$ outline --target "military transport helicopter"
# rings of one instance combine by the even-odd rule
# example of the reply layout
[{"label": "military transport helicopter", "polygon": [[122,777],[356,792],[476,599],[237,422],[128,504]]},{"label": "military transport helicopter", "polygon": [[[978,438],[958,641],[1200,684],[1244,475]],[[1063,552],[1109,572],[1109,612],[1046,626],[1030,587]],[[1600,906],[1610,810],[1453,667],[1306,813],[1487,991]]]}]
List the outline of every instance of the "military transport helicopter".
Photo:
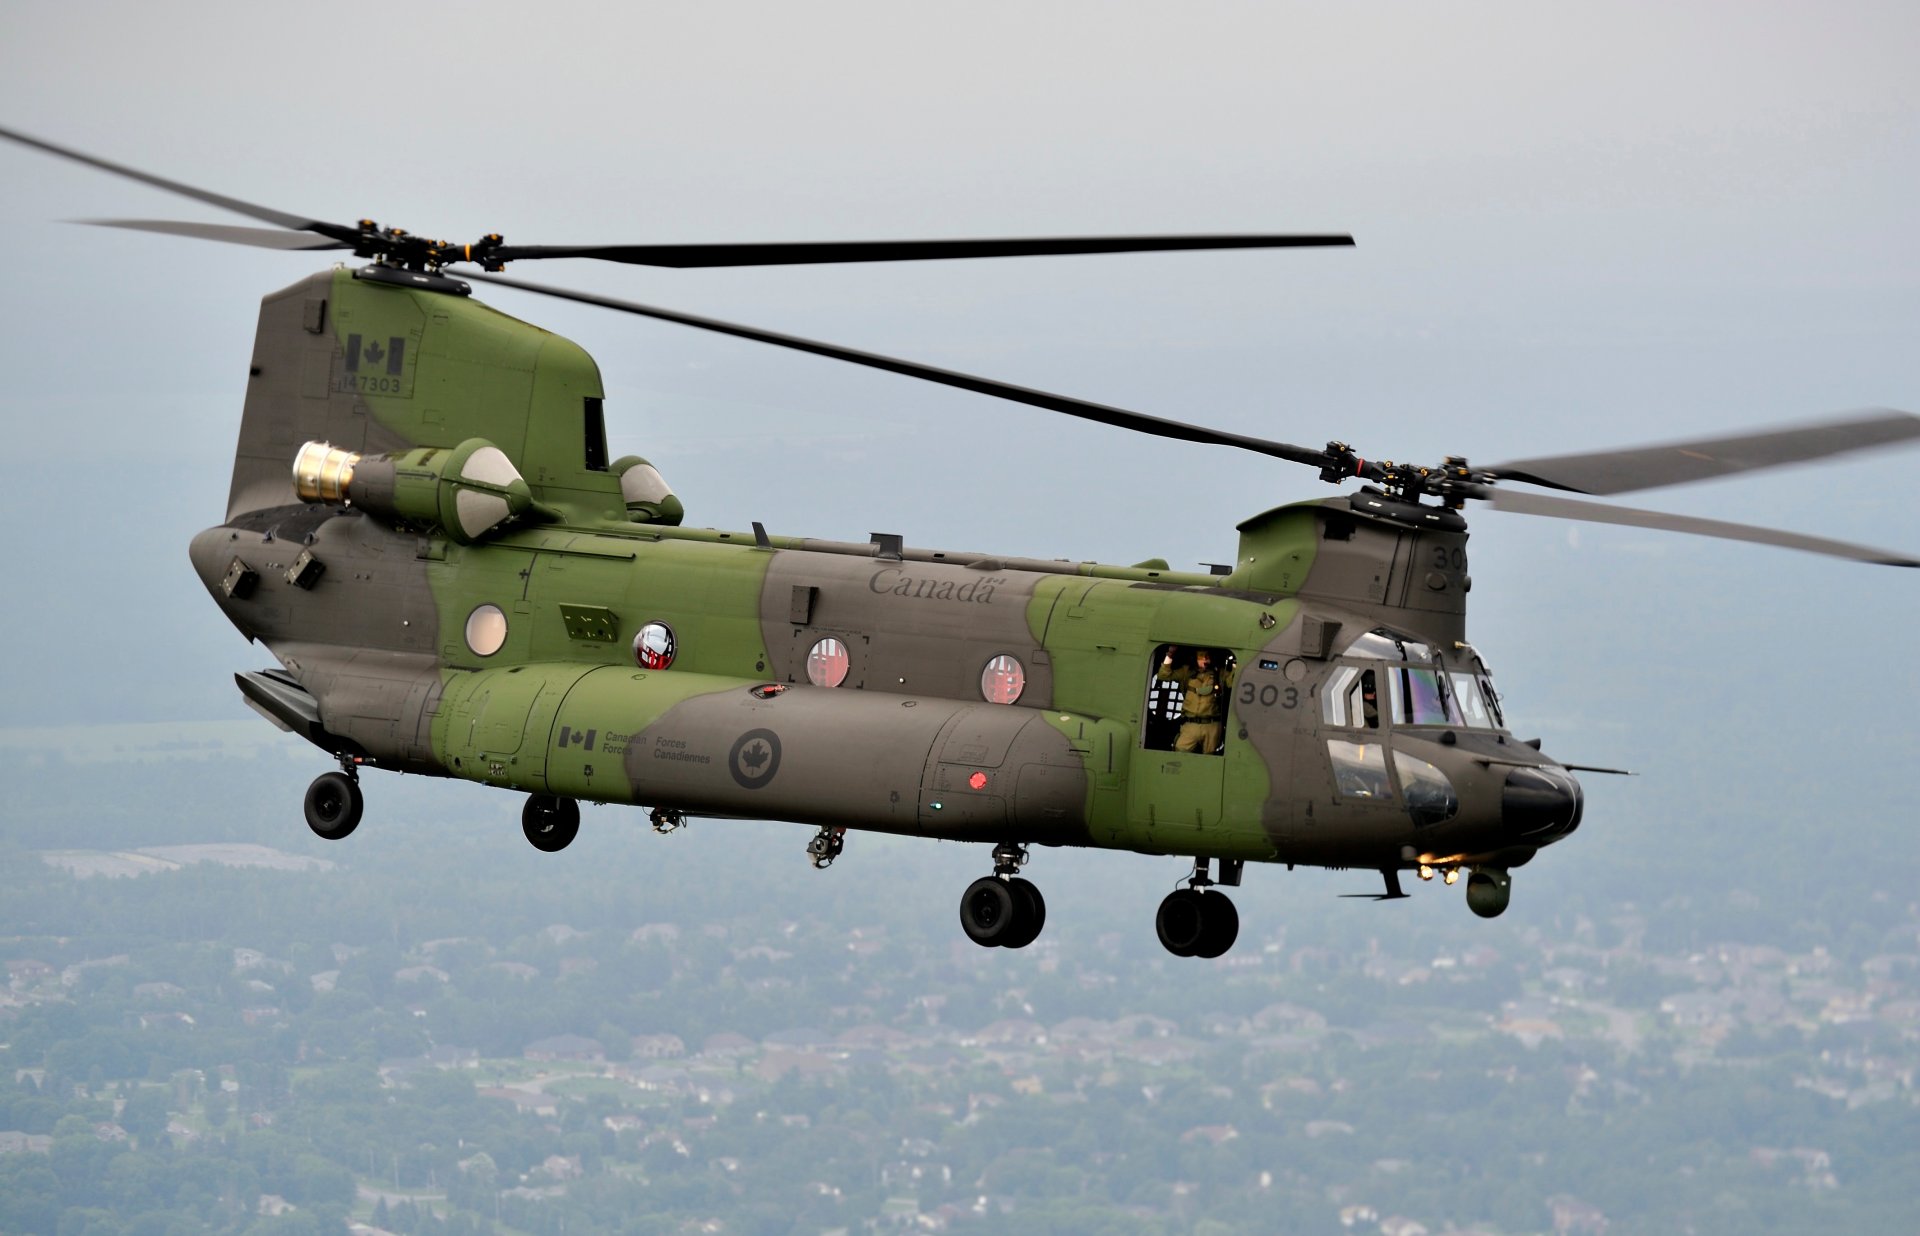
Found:
[{"label": "military transport helicopter", "polygon": [[[581,801],[646,805],[663,832],[695,815],[790,820],[816,826],[806,854],[828,867],[853,829],[989,844],[993,869],[964,890],[958,915],[981,946],[1025,947],[1046,921],[1041,891],[1021,874],[1032,846],[1094,846],[1193,859],[1192,871],[1157,911],[1158,938],[1174,955],[1217,957],[1235,942],[1239,917],[1227,895],[1249,861],[1377,870],[1394,899],[1405,871],[1465,884],[1469,908],[1489,918],[1508,906],[1512,871],[1581,823],[1579,770],[1514,737],[1483,657],[1466,638],[1468,500],[1514,512],[1703,534],[1910,567],[1915,558],[1787,532],[1510,490],[1512,483],[1604,496],[1815,459],[1920,438],[1920,418],[1892,411],[1740,436],[1481,466],[1383,463],[1336,441],[1315,449],[1248,437],[751,327],[453,267],[571,256],[679,267],[1351,244],[1347,236],[1202,236],[714,245],[516,246],[497,235],[455,245],[372,223],[330,224],[193,188],[5,129],[0,137],[271,224],[269,229],[142,219],[98,223],[287,250],[348,250],[368,264],[321,272],[263,298],[224,522],[193,538],[190,560],[222,612],[280,666],[235,676],[246,703],[338,762],[307,789],[305,819],[322,838],[344,839],[362,820],[365,768],[455,777],[526,793],[522,827],[536,848],[559,851],[578,833]],[[893,535],[852,543],[683,527],[683,505],[646,458],[610,455],[597,365],[575,344],[474,301],[471,283],[502,285],[796,349],[1163,437],[1234,447],[1305,465],[1355,492],[1276,507],[1241,522],[1236,563],[1207,574],[912,548]]]}]

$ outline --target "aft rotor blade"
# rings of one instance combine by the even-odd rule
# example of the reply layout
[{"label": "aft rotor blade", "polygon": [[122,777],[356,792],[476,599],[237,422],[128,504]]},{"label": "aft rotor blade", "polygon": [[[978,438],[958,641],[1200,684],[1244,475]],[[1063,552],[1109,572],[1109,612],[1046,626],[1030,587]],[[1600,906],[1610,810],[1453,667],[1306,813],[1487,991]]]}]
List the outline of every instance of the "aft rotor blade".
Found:
[{"label": "aft rotor blade", "polygon": [[1795,549],[1880,565],[1920,568],[1920,560],[1900,553],[1802,534],[1741,524],[1544,495],[1494,490],[1487,498],[1495,509],[1515,513],[1677,532]]},{"label": "aft rotor blade", "polygon": [[206,190],[144,172],[30,136],[1,126],[0,137],[60,157],[185,197],[292,230],[313,232],[341,239],[352,234],[352,229],[341,228]]},{"label": "aft rotor blade", "polygon": [[684,268],[880,262],[1132,252],[1352,246],[1350,234],[1224,234],[1188,235],[979,239],[570,246],[503,246],[494,256],[500,261],[561,258],[589,258],[650,266]]},{"label": "aft rotor blade", "polygon": [[310,233],[180,221],[124,219],[89,219],[76,221],[88,225],[173,235],[280,250],[304,251],[349,249],[350,245]]},{"label": "aft rotor blade", "polygon": [[1690,482],[1817,459],[1920,439],[1920,417],[1894,410],[1876,409],[1862,414],[1794,428],[1622,450],[1520,460],[1484,469],[1503,481],[1521,481],[1585,494],[1609,495]]},{"label": "aft rotor blade", "polygon": [[1316,467],[1326,467],[1331,459],[1326,452],[1213,429],[855,349],[609,297],[490,275],[461,273],[460,279],[522,290],[670,322],[839,360],[1161,437],[1198,443],[1229,446]]}]

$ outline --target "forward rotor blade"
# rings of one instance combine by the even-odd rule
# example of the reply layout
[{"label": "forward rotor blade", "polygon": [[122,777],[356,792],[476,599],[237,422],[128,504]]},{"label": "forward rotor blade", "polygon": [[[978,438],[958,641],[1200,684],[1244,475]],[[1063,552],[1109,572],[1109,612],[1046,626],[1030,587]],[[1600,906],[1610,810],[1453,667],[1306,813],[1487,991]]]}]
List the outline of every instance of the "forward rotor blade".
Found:
[{"label": "forward rotor blade", "polygon": [[191,186],[105,160],[0,126],[0,137],[27,146],[172,193],[292,230],[313,232],[342,239],[352,235],[352,229],[341,228]]},{"label": "forward rotor blade", "polygon": [[1331,461],[1326,452],[1208,428],[909,361],[733,323],[607,297],[491,275],[461,273],[460,279],[526,291],[670,322],[839,360],[1161,437],[1197,443],[1228,446],[1323,468]]},{"label": "forward rotor blade", "polygon": [[1519,481],[1586,494],[1608,495],[1703,480],[1731,474],[1798,463],[1920,438],[1920,418],[1900,411],[1880,409],[1855,416],[1781,430],[1628,449],[1521,460],[1485,469],[1503,481]]},{"label": "forward rotor blade", "polygon": [[270,249],[300,251],[350,249],[348,244],[310,233],[180,221],[123,219],[89,219],[76,221],[87,225],[182,236]]},{"label": "forward rotor blade", "polygon": [[766,243],[564,246],[503,246],[495,256],[502,261],[580,257],[660,267],[683,268],[879,262],[1099,253],[1351,246],[1355,242],[1349,235],[1191,235]]},{"label": "forward rotor blade", "polygon": [[1515,513],[1678,532],[1800,550],[1874,564],[1905,567],[1920,567],[1920,560],[1895,552],[1801,534],[1747,525],[1545,495],[1494,490],[1488,499],[1495,509]]}]

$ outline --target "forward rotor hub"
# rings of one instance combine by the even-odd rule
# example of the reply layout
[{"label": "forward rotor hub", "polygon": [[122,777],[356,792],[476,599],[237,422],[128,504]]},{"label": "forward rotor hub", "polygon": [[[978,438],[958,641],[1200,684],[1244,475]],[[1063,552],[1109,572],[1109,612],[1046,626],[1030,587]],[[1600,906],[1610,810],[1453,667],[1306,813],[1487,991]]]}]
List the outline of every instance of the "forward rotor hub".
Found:
[{"label": "forward rotor hub", "polygon": [[501,255],[504,245],[502,233],[489,233],[473,243],[462,244],[416,236],[398,227],[382,227],[371,218],[357,221],[358,231],[350,242],[356,256],[380,261],[405,269],[423,273],[433,273],[453,262],[471,263],[493,272],[504,270],[507,259]]}]

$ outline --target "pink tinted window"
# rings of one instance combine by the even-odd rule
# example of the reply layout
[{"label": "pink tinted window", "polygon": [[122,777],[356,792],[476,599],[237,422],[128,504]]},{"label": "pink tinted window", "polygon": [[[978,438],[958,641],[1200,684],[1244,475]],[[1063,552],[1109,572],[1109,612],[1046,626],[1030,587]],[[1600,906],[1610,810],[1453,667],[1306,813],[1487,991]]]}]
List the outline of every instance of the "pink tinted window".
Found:
[{"label": "pink tinted window", "polygon": [[983,697],[989,702],[1001,704],[1014,704],[1023,692],[1025,679],[1024,668],[1016,658],[1007,654],[1002,654],[990,659],[982,673],[981,686]]},{"label": "pink tinted window", "polygon": [[808,680],[816,686],[837,687],[843,683],[849,673],[850,659],[846,646],[836,638],[829,637],[822,639],[815,644],[807,657],[806,668]]},{"label": "pink tinted window", "polygon": [[677,654],[677,642],[671,627],[659,622],[650,622],[641,628],[634,638],[633,651],[636,662],[641,668],[655,670],[669,669]]}]

